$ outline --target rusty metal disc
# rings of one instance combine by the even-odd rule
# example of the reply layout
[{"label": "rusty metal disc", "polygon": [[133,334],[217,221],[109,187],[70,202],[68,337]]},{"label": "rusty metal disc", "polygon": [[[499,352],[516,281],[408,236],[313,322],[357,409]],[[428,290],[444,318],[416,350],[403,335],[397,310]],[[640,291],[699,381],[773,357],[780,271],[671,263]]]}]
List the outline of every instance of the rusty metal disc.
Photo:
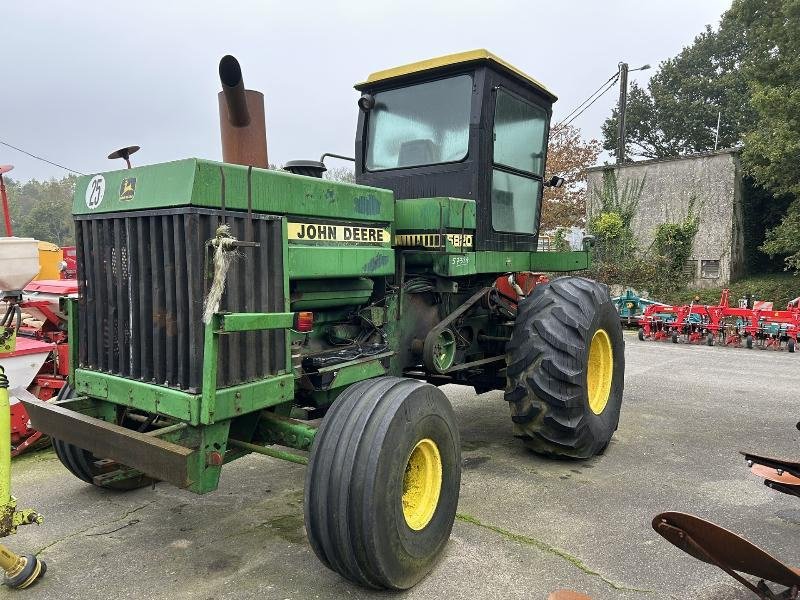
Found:
[{"label": "rusty metal disc", "polygon": [[553,592],[548,596],[548,600],[592,600],[591,597],[581,593],[570,590],[559,590]]},{"label": "rusty metal disc", "polygon": [[753,464],[759,464],[776,470],[779,469],[800,478],[800,464],[796,461],[790,460],[783,458],[779,458],[760,455],[744,452],[740,452],[745,458],[749,466]]},{"label": "rusty metal disc", "polygon": [[751,472],[755,475],[764,479],[785,485],[794,486],[800,486],[800,477],[795,476],[782,470],[781,474],[774,468],[759,464],[754,464],[751,468]]},{"label": "rusty metal disc", "polygon": [[800,586],[800,570],[787,566],[760,548],[732,532],[710,522],[689,514],[676,512],[665,512],[655,516],[652,522],[653,528],[668,541],[685,552],[702,561],[717,566],[723,566],[733,571],[744,573],[789,587]]},{"label": "rusty metal disc", "polygon": [[116,150],[108,155],[108,159],[114,159],[121,158],[127,160],[131,155],[140,150],[140,146],[134,145],[132,146],[126,147]]},{"label": "rusty metal disc", "polygon": [[14,169],[14,165],[0,165],[0,175],[4,174]]}]

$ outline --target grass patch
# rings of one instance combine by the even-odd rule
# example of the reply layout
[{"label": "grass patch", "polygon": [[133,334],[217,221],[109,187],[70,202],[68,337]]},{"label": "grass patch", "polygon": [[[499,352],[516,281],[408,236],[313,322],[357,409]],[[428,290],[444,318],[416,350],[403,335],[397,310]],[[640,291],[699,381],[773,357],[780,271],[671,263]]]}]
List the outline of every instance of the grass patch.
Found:
[{"label": "grass patch", "polygon": [[473,516],[457,512],[456,519],[469,524],[487,529],[496,533],[509,540],[533,547],[543,552],[551,554],[567,561],[587,575],[597,577],[615,590],[624,591],[633,591],[652,594],[652,590],[648,590],[626,587],[607,578],[602,574],[590,568],[579,558],[567,552],[535,538],[518,534],[493,525],[484,523]]}]

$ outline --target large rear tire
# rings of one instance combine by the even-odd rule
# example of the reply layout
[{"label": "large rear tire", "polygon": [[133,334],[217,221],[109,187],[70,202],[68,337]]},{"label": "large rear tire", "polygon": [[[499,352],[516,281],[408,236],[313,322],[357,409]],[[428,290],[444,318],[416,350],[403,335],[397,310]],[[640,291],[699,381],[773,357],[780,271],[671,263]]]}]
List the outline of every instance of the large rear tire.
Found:
[{"label": "large rear tire", "polygon": [[624,384],[624,341],[620,324],[606,286],[585,278],[565,277],[535,288],[530,296],[520,301],[514,329],[507,350],[507,386],[505,397],[510,405],[515,435],[523,439],[528,447],[541,454],[584,459],[603,452],[618,426]]},{"label": "large rear tire", "polygon": [[307,534],[314,552],[325,565],[353,582],[374,588],[407,589],[419,582],[434,566],[442,554],[453,526],[460,487],[460,446],[457,425],[450,403],[438,388],[419,381],[394,377],[381,377],[354,384],[337,398],[322,423],[316,435],[306,476],[304,509]]}]

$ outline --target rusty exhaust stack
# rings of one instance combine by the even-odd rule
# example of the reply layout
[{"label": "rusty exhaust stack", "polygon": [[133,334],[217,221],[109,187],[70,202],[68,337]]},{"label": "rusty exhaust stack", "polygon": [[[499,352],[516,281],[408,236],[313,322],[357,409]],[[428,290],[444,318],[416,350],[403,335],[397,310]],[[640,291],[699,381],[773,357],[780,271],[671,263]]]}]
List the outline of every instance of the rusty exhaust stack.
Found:
[{"label": "rusty exhaust stack", "polygon": [[219,62],[219,73],[222,89],[218,96],[222,150],[222,157],[224,162],[264,168],[268,168],[268,161],[264,103],[264,97],[261,92],[245,89],[240,66],[236,58],[227,54]]}]

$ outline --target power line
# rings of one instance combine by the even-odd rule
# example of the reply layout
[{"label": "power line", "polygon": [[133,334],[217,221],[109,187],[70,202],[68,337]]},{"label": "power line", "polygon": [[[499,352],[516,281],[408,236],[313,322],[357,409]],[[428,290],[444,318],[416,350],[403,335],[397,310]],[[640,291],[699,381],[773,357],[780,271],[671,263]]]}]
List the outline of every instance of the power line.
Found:
[{"label": "power line", "polygon": [[595,101],[605,93],[612,86],[616,83],[619,73],[615,73],[608,79],[582,102],[579,104],[557,124],[551,129],[555,130],[570,123]]},{"label": "power line", "polygon": [[596,90],[580,104],[576,107],[562,119],[562,122],[567,120],[570,117],[587,102],[596,94],[610,82],[618,77],[618,72],[613,74]]},{"label": "power line", "polygon": [[[615,75],[607,81],[595,92],[573,111],[553,128],[553,132],[570,124],[582,114],[606,93],[616,84],[618,75]],[[580,111],[576,113],[576,109],[583,107]]]},{"label": "power line", "polygon": [[16,150],[33,158],[63,169],[70,172],[80,175],[85,175],[85,174],[60,164],[49,160],[31,153],[4,141],[0,140],[0,144]]}]

